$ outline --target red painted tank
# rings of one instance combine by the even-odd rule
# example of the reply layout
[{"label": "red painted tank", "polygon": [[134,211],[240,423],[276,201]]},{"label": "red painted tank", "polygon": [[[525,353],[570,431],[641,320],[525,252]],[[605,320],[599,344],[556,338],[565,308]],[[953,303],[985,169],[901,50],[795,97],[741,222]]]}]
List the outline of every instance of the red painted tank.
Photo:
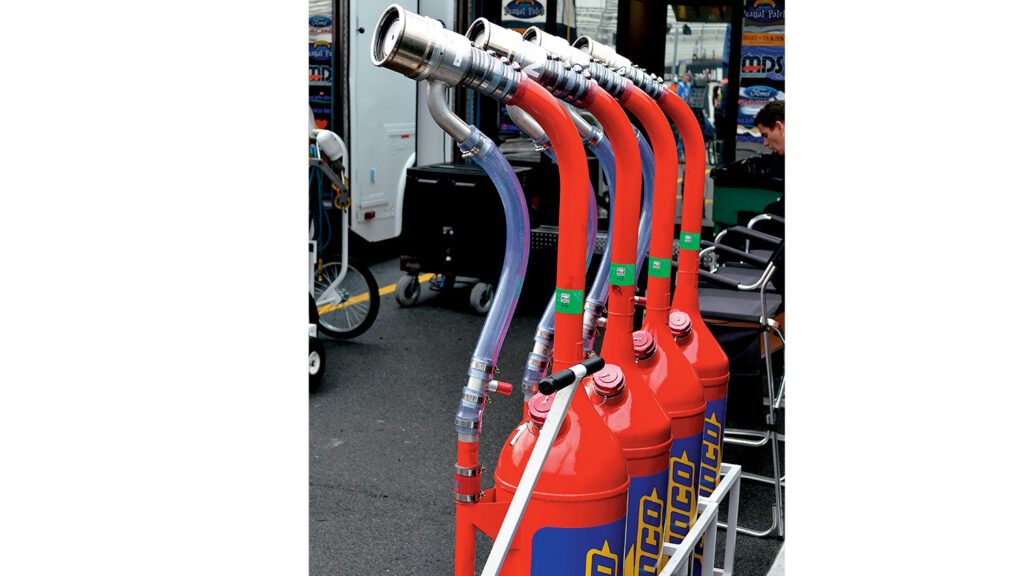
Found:
[{"label": "red painted tank", "polygon": [[[596,412],[582,388],[577,388],[560,432],[549,453],[502,570],[501,575],[555,576],[621,573],[629,480],[624,456],[617,440]],[[542,87],[524,78],[515,97],[508,103],[517,104],[541,123],[552,143],[563,176],[560,180],[559,244],[557,257],[555,330],[552,373],[583,360],[582,325],[588,183],[584,148],[567,113]],[[537,394],[531,402],[530,423],[513,432],[505,443],[494,472],[496,502],[510,501],[519,483],[543,421],[543,395]]]},{"label": "red painted tank", "polygon": [[[549,454],[502,570],[501,575],[621,574],[621,552],[625,532],[628,480],[621,450],[608,450],[608,443],[617,444],[590,404],[581,386],[576,391],[569,411]],[[495,473],[496,501],[510,501],[520,480],[547,414],[542,405],[551,398],[537,393],[530,402],[530,423],[510,435],[500,455]],[[600,568],[613,568],[609,573]]]},{"label": "red painted tank", "polygon": [[673,314],[686,314],[693,328],[676,338],[676,344],[696,370],[705,394],[707,427],[701,478],[701,493],[707,495],[716,487],[721,463],[721,433],[725,418],[725,407],[729,377],[728,358],[713,336],[700,315],[697,285],[698,278],[701,223],[704,206],[705,159],[702,132],[694,114],[676,94],[666,91],[659,97],[659,104],[673,120],[681,136],[685,155],[688,160],[684,177],[678,272],[672,304]]},{"label": "red painted tank", "polygon": [[626,520],[625,545],[622,551],[622,574],[629,576],[656,572],[660,561],[668,486],[670,450],[672,438],[669,419],[635,365],[631,338],[634,310],[636,249],[642,190],[641,160],[635,135],[626,114],[610,95],[591,81],[593,96],[584,104],[604,129],[613,150],[615,162],[616,186],[611,240],[608,312],[601,352],[607,365],[589,380],[588,389],[598,413],[618,440],[624,454],[630,481]]},{"label": "red painted tank", "polygon": [[[697,373],[707,403],[703,436],[698,495],[709,496],[717,485],[722,459],[722,447],[729,373],[727,356],[711,334],[700,314],[697,286],[698,280],[701,222],[704,208],[705,148],[701,129],[693,113],[678,95],[666,90],[659,96],[659,104],[672,119],[678,129],[687,161],[684,175],[682,209],[679,243],[679,263],[670,319],[674,316],[678,322],[685,322],[689,329],[676,331],[675,343]],[[703,552],[703,539],[696,548],[694,570],[700,572]]]},{"label": "red painted tank", "polygon": [[656,573],[661,556],[670,462],[671,432],[669,420],[634,364],[630,362],[621,368],[611,363],[584,382],[598,413],[615,435],[622,447],[630,480],[628,498],[623,569],[624,576]]},{"label": "red painted tank", "polygon": [[[702,391],[694,371],[674,349],[660,346],[650,331],[642,330],[634,333],[638,369],[670,419],[672,439],[668,498],[666,504],[664,540],[671,543],[681,542],[696,519],[697,509],[696,504],[698,476],[704,420],[705,405]],[[672,374],[682,374],[682,377],[673,378]]]},{"label": "red painted tank", "polygon": [[665,116],[648,95],[634,87],[626,91],[620,100],[643,124],[650,139],[655,161],[653,214],[644,328],[649,336],[637,335],[636,343],[650,355],[637,357],[637,366],[671,422],[672,440],[668,496],[666,506],[664,540],[678,544],[690,529],[696,516],[696,486],[705,407],[703,393],[695,372],[675,346],[668,324],[669,282],[675,214],[677,157],[674,139]]}]

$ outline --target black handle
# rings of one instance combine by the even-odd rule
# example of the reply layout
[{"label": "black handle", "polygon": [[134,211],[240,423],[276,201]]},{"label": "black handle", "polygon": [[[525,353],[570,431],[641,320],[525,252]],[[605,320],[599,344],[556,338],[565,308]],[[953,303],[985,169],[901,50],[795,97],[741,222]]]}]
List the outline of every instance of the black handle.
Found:
[{"label": "black handle", "polygon": [[[539,383],[539,392],[545,395],[549,395],[572,384],[576,380],[576,376],[571,368],[566,368],[543,379]],[[585,359],[575,366],[582,366],[585,370],[585,375],[590,375],[604,367],[605,363],[604,359],[600,355]]]}]

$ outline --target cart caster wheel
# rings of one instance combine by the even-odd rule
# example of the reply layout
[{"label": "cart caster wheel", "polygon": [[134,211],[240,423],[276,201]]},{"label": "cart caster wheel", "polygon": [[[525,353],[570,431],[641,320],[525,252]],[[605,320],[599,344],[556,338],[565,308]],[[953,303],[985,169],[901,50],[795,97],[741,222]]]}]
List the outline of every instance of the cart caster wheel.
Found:
[{"label": "cart caster wheel", "polygon": [[309,337],[309,391],[314,392],[318,389],[322,381],[325,365],[325,350],[323,342],[315,338]]},{"label": "cart caster wheel", "polygon": [[395,293],[396,299],[400,307],[407,307],[415,305],[420,297],[421,289],[418,277],[410,275],[405,275],[400,278],[397,283]]},{"label": "cart caster wheel", "polygon": [[470,296],[470,304],[475,311],[480,314],[485,314],[489,311],[493,301],[494,291],[494,287],[490,284],[483,282],[478,282],[472,288]]}]

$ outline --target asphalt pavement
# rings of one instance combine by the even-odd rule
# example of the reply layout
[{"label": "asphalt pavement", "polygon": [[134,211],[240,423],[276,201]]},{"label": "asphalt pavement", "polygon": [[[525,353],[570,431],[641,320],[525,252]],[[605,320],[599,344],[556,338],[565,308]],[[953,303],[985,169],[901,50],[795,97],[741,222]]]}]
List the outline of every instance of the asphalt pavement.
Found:
[{"label": "asphalt pavement", "polygon": [[[371,328],[354,340],[326,342],[326,373],[320,389],[310,395],[309,459],[310,575],[391,574],[440,575],[453,573],[454,507],[451,488],[456,451],[454,417],[470,358],[484,319],[469,307],[470,284],[457,286],[451,293],[432,292],[425,282],[419,304],[401,309],[391,292],[382,297],[379,315]],[[517,388],[536,326],[554,281],[529,272],[499,358],[497,379],[514,383],[516,390],[510,397],[494,395],[485,410],[479,457],[485,468],[483,487],[493,486],[493,468],[503,441],[520,420],[523,399]],[[782,544],[778,539],[737,535],[735,575],[766,575]],[[745,479],[741,484],[740,524],[764,528],[770,521],[771,488]],[[725,461],[765,475],[769,470],[768,451],[725,446]],[[402,274],[396,254],[382,254],[371,268],[381,289],[395,283]],[[490,540],[478,537],[478,574],[490,546]],[[724,550],[724,531],[719,530],[719,567]]]}]

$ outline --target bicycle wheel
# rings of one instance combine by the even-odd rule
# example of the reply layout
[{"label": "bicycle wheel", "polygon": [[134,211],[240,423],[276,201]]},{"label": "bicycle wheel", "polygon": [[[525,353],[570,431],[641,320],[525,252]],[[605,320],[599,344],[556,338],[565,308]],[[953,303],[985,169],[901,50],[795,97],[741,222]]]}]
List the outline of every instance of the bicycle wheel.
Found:
[{"label": "bicycle wheel", "polygon": [[319,313],[318,323],[320,328],[329,335],[340,338],[351,338],[362,334],[372,325],[379,311],[380,297],[375,279],[367,267],[350,256],[347,271],[343,280],[332,289],[328,290],[342,271],[342,263],[334,262],[324,264],[316,276],[314,284],[314,295]]}]

